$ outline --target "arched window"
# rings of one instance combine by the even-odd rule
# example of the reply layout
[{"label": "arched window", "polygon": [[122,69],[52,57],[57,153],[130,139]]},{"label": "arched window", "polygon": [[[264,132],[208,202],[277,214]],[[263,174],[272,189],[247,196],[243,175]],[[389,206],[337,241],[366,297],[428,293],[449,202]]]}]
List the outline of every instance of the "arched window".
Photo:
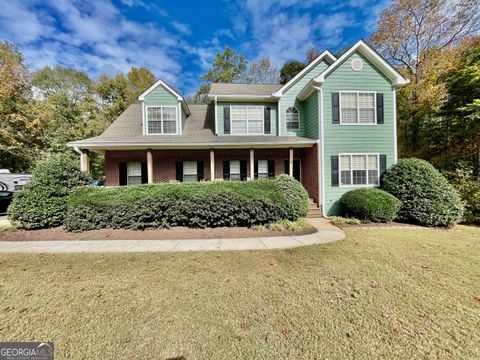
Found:
[{"label": "arched window", "polygon": [[288,107],[286,111],[286,129],[289,130],[298,130],[299,128],[299,114],[298,110],[294,107]]}]

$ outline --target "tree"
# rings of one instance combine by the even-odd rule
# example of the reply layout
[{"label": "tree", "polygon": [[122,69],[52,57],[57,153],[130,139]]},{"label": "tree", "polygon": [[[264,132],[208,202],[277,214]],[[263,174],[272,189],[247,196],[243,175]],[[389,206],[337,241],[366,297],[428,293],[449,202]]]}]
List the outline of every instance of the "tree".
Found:
[{"label": "tree", "polygon": [[30,77],[29,70],[20,51],[13,44],[6,42],[0,42],[0,161],[0,168],[8,168],[13,171],[22,171],[28,168],[37,155],[39,145],[39,135],[44,127],[43,121],[44,109],[33,100],[30,88]]},{"label": "tree", "polygon": [[253,83],[266,84],[278,84],[279,80],[279,72],[277,67],[272,63],[268,57],[265,57],[253,62],[249,65],[248,78],[249,82]]},{"label": "tree", "polygon": [[372,34],[370,41],[380,53],[402,73],[411,80],[410,84],[402,88],[398,93],[398,114],[399,152],[401,157],[412,156],[430,159],[432,155],[432,142],[429,136],[434,128],[439,128],[439,112],[446,97],[446,86],[441,80],[447,73],[457,67],[461,60],[461,54],[467,45],[469,38],[479,30],[479,3],[471,0],[395,0],[391,6],[383,11],[380,17],[376,31]]},{"label": "tree", "polygon": [[280,84],[285,84],[289,81],[301,71],[305,68],[306,65],[300,62],[295,60],[290,60],[292,61],[287,61],[283,66],[280,71]]},{"label": "tree", "polygon": [[448,73],[445,82],[448,95],[441,112],[441,125],[439,131],[435,131],[432,135],[439,139],[443,141],[434,141],[438,148],[436,155],[440,161],[451,163],[457,163],[460,158],[474,169],[474,174],[480,179],[480,40],[479,44],[472,50],[465,52],[461,65]]},{"label": "tree", "polygon": [[32,83],[37,93],[43,98],[47,98],[60,95],[66,97],[69,102],[75,106],[77,105],[92,95],[93,82],[89,76],[84,72],[58,65],[54,67],[46,67],[37,71],[32,74]]},{"label": "tree", "polygon": [[307,65],[314,61],[317,57],[321,55],[322,52],[317,48],[313,46],[311,46],[307,49],[306,56],[306,65]]},{"label": "tree", "polygon": [[214,59],[213,63],[208,72],[201,75],[202,84],[201,84],[194,97],[196,103],[206,103],[206,97],[210,89],[210,84],[215,82],[224,83],[232,83],[246,78],[247,61],[242,54],[238,54],[230,48],[226,47],[223,52],[216,55]]},{"label": "tree", "polygon": [[155,76],[147,69],[142,67],[138,68],[133,67],[126,75],[120,74],[113,77],[109,77],[105,75],[100,76],[95,85],[95,91],[100,101],[100,110],[97,115],[97,122],[100,127],[98,131],[103,131],[109,125],[130,105],[138,101],[138,96],[155,83]]}]

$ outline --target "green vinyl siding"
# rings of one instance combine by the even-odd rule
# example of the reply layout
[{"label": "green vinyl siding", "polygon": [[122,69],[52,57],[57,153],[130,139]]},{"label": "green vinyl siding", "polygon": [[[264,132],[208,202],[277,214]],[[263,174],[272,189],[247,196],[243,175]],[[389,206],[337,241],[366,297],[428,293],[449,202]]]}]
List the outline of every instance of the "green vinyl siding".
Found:
[{"label": "green vinyl siding", "polygon": [[[279,101],[279,112],[280,126],[278,135],[283,136],[306,136],[308,126],[305,121],[301,121],[304,117],[302,111],[302,103],[297,98],[298,95],[308,82],[322,73],[329,65],[324,59],[320,63],[313,67],[307,72],[293,85],[286,91],[284,93]],[[300,113],[300,118],[301,118],[298,130],[286,130],[286,110],[290,107],[296,107]]]},{"label": "green vinyl siding", "polygon": [[[359,53],[354,53],[327,77],[322,87],[324,108],[324,153],[323,157],[324,165],[324,213],[329,216],[339,214],[339,199],[346,192],[355,188],[353,187],[345,187],[331,186],[331,156],[343,153],[379,153],[387,156],[387,168],[391,166],[394,162],[395,151],[394,146],[394,124],[392,84],[372,63]],[[372,125],[348,125],[332,124],[332,106],[331,97],[332,92],[349,91],[370,91],[383,93],[384,99],[384,124]],[[359,71],[352,70],[350,63],[352,57],[361,58],[364,64],[363,69]]]},{"label": "green vinyl siding", "polygon": [[237,102],[233,103],[233,102],[229,103],[225,102],[217,102],[217,131],[218,135],[224,135],[229,136],[229,134],[224,134],[224,107],[235,106],[262,106],[271,108],[270,116],[271,116],[270,123],[271,121],[271,130],[270,134],[266,134],[265,136],[276,135],[277,127],[277,103],[265,103],[249,102],[241,103]]},{"label": "green vinyl siding", "polygon": [[[318,104],[318,92],[314,91],[302,104],[302,112],[303,118],[305,125],[305,136],[314,139],[319,139],[319,127]],[[299,120],[302,121],[302,118]]]}]

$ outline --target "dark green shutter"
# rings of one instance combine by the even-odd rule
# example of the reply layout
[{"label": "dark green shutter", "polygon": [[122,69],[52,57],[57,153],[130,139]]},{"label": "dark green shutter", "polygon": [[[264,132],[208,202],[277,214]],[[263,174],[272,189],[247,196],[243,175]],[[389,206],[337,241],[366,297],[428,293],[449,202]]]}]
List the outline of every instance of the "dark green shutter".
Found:
[{"label": "dark green shutter", "polygon": [[224,134],[230,134],[230,107],[228,106],[224,106]]},{"label": "dark green shutter", "polygon": [[197,173],[198,181],[200,181],[204,179],[204,163],[202,161],[198,161],[197,164]]},{"label": "dark green shutter", "polygon": [[271,134],[271,108],[269,107],[265,107],[264,112],[264,133],[267,134]]},{"label": "dark green shutter", "polygon": [[240,163],[240,178],[242,181],[247,180],[247,161],[243,160],[241,160]]},{"label": "dark green shutter", "polygon": [[142,162],[141,165],[141,183],[144,184],[148,183],[148,175],[147,164],[146,162]]},{"label": "dark green shutter", "polygon": [[254,179],[258,179],[258,160],[255,160],[254,163]]},{"label": "dark green shutter", "polygon": [[339,93],[332,93],[332,123],[335,124],[339,124],[340,122],[340,114]]},{"label": "dark green shutter", "polygon": [[380,178],[384,174],[387,168],[387,156],[385,155],[380,155]]},{"label": "dark green shutter", "polygon": [[119,184],[120,186],[124,186],[127,185],[127,163],[123,162],[121,163],[119,163]]},{"label": "dark green shutter", "polygon": [[339,163],[339,157],[337,156],[331,156],[331,185],[334,186],[339,186],[339,166],[338,161]]},{"label": "dark green shutter", "polygon": [[228,161],[223,161],[223,179],[226,180],[230,180],[230,162]]},{"label": "dark green shutter", "polygon": [[289,160],[284,160],[284,174],[289,174]]},{"label": "dark green shutter", "polygon": [[275,160],[268,160],[268,176],[270,179],[274,179],[275,177]]},{"label": "dark green shutter", "polygon": [[377,124],[384,124],[384,100],[383,93],[377,93],[376,96],[376,104],[377,120]]},{"label": "dark green shutter", "polygon": [[176,180],[180,182],[183,182],[183,162],[179,162],[181,161],[177,162],[176,163]]}]

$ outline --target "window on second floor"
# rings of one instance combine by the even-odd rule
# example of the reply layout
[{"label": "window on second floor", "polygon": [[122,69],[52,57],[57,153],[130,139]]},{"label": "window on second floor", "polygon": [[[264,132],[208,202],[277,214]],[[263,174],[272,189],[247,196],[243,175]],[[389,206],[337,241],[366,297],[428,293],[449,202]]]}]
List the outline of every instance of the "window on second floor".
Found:
[{"label": "window on second floor", "polygon": [[296,107],[288,107],[286,111],[286,129],[289,130],[298,130],[299,128],[299,113]]},{"label": "window on second floor", "polygon": [[264,106],[231,106],[231,133],[239,135],[250,134],[264,134]]},{"label": "window on second floor", "polygon": [[147,106],[147,134],[177,134],[177,106]]},{"label": "window on second floor", "polygon": [[340,124],[376,124],[376,114],[375,93],[371,92],[340,92]]}]

